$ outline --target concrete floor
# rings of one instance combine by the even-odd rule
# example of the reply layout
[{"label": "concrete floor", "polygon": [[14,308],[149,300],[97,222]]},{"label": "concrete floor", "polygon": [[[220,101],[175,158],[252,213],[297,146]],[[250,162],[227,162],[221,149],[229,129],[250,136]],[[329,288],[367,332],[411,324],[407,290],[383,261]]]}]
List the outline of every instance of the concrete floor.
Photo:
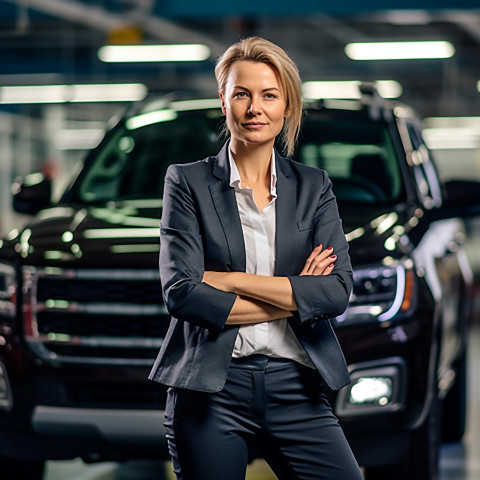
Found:
[{"label": "concrete floor", "polygon": [[[480,324],[476,324],[470,335],[469,356],[469,398],[467,424],[467,430],[463,443],[447,444],[442,447],[440,464],[441,470],[440,480],[480,480],[480,335]],[[130,462],[124,464],[104,463],[85,465],[79,460],[64,462],[48,462],[46,480],[175,480],[170,463]],[[276,478],[265,463],[259,460],[248,467],[247,480],[272,480]]]},{"label": "concrete floor", "polygon": [[469,345],[469,379],[468,386],[469,390],[468,401],[467,426],[466,434],[462,443],[450,444],[442,446],[441,467],[441,471],[440,480],[476,480],[480,479],[480,368],[480,324],[477,323],[471,331]]}]

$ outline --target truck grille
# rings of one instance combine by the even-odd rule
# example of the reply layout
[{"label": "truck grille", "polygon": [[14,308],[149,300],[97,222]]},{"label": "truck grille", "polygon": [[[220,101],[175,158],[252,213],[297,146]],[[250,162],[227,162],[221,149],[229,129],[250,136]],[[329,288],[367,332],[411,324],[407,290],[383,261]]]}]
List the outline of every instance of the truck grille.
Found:
[{"label": "truck grille", "polygon": [[36,354],[44,359],[73,363],[85,363],[143,365],[151,365],[161,344],[169,324],[169,317],[162,302],[161,288],[157,270],[74,270],[25,267],[23,282],[23,305],[25,338]]}]

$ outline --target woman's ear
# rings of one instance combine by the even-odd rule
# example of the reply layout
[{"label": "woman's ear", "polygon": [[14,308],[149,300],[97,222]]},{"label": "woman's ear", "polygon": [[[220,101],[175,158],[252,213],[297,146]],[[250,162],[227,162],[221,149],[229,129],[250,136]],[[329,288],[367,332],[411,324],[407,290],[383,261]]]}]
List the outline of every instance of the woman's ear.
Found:
[{"label": "woman's ear", "polygon": [[284,116],[285,119],[289,118],[290,114],[291,116],[291,111],[290,107],[286,107],[285,109]]},{"label": "woman's ear", "polygon": [[223,93],[224,92],[219,91],[218,93],[221,100],[221,107],[222,111],[226,116],[226,112],[225,99]]}]

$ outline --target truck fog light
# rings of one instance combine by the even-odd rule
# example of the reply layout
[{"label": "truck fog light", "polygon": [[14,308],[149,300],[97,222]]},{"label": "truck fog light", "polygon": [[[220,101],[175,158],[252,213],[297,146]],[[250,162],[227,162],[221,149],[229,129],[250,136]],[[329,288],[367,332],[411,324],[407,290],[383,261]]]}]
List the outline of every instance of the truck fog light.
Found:
[{"label": "truck fog light", "polygon": [[398,412],[405,407],[405,403],[407,384],[407,371],[405,361],[399,357],[388,357],[350,365],[349,368],[350,372],[351,384],[341,389],[338,393],[335,404],[335,412],[338,418]]},{"label": "truck fog light", "polygon": [[355,383],[351,388],[350,395],[350,402],[353,404],[364,404],[368,403],[373,404],[377,404],[383,406],[389,404],[392,398],[392,379],[388,377],[362,377],[357,379]]},{"label": "truck fog light", "polygon": [[2,362],[0,362],[0,410],[10,410],[13,406],[13,399],[9,381],[7,373],[5,368]]}]

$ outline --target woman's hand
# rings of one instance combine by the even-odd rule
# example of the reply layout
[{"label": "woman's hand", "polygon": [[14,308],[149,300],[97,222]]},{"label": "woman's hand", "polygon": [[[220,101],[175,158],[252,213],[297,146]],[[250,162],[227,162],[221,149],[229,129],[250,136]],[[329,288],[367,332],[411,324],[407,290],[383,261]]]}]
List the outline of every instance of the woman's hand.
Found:
[{"label": "woman's hand", "polygon": [[308,275],[312,275],[316,276],[321,275],[326,275],[330,274],[333,269],[337,256],[333,254],[333,247],[330,247],[322,251],[322,245],[320,244],[314,249],[306,261],[305,265],[300,274],[300,276]]},{"label": "woman's hand", "polygon": [[[202,281],[219,290],[226,292],[231,292],[248,299],[253,299],[273,306],[286,311],[293,311],[297,309],[297,305],[293,293],[291,283],[287,277],[265,276],[240,272],[225,272],[205,271],[203,277]],[[322,245],[318,245],[312,252],[306,261],[300,276],[313,275],[311,276],[329,275],[333,269],[333,265],[337,257],[333,253],[333,248],[328,248],[322,251]]]}]

